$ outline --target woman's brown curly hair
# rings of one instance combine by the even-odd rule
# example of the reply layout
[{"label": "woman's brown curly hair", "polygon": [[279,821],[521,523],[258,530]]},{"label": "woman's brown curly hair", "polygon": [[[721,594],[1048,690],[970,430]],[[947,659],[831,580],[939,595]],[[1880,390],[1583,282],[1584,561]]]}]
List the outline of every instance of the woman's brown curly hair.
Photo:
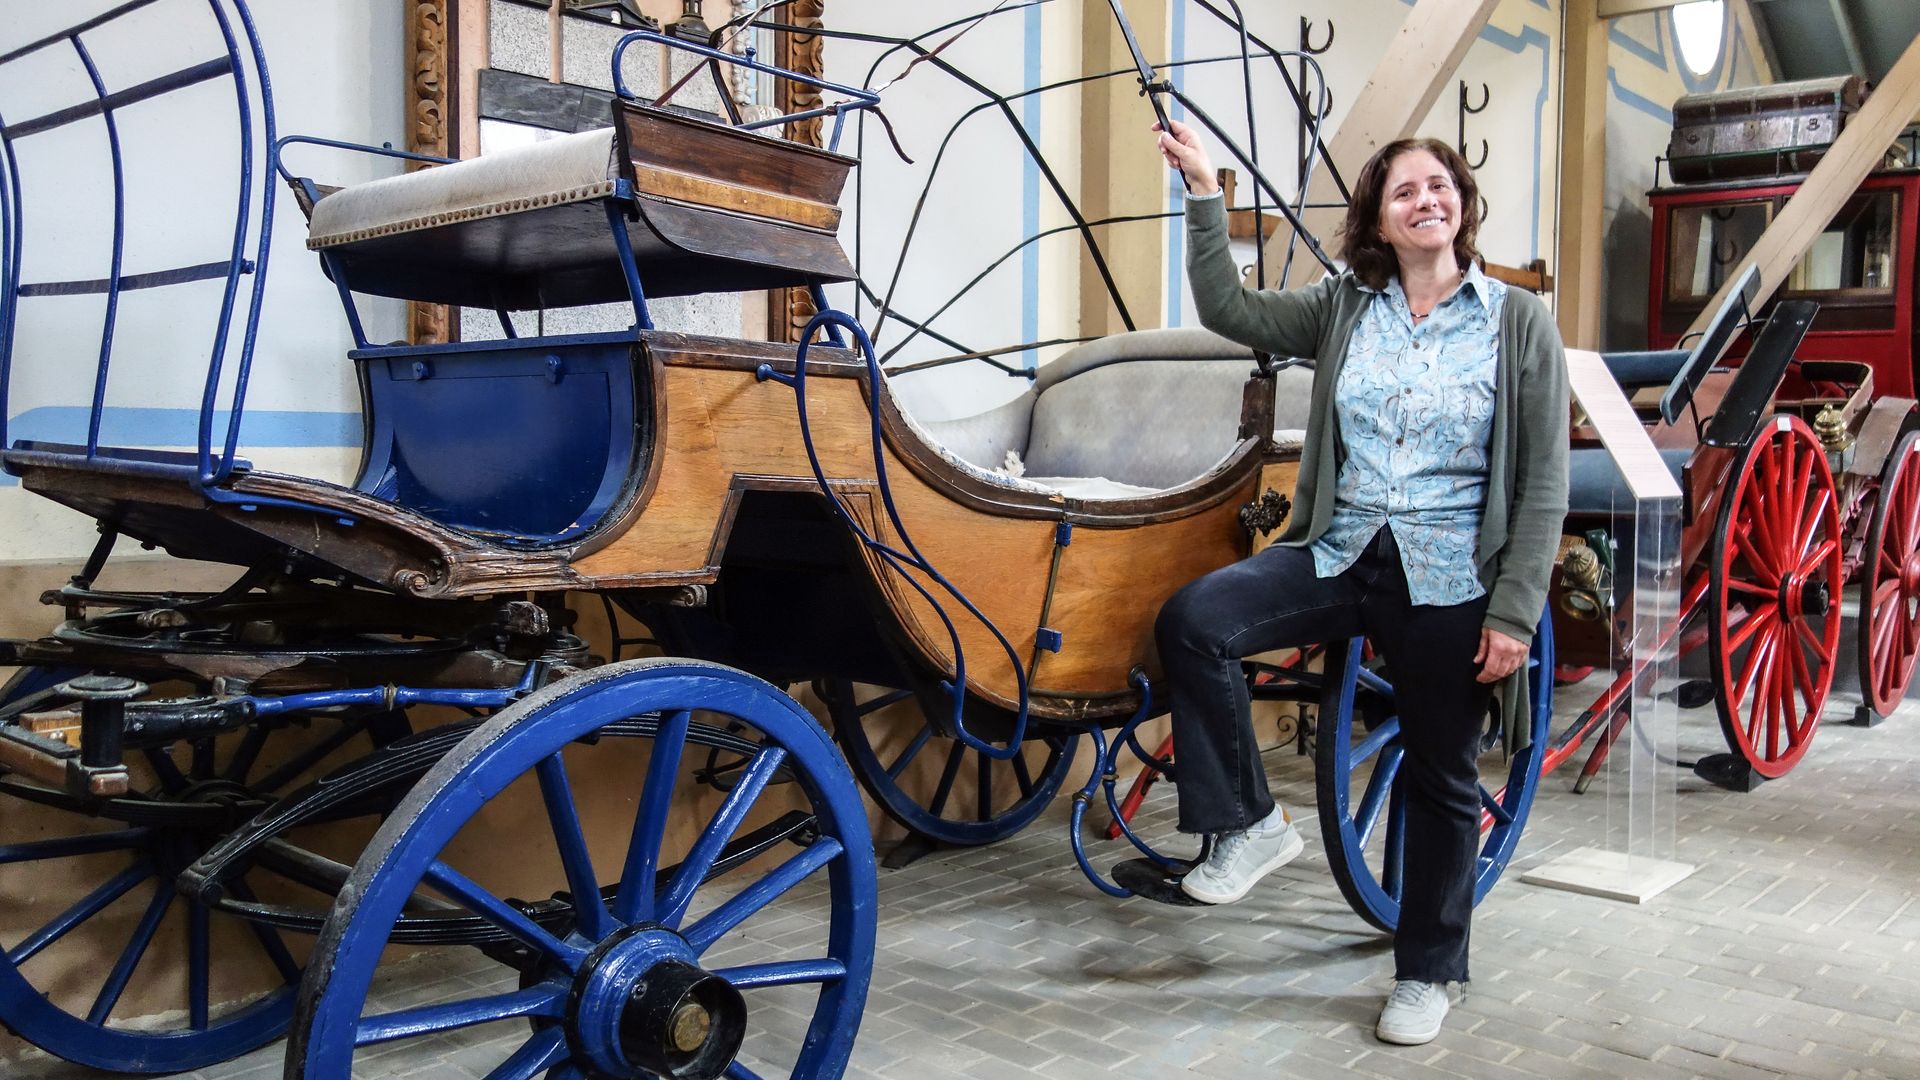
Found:
[{"label": "woman's brown curly hair", "polygon": [[1482,259],[1474,243],[1482,220],[1478,189],[1470,168],[1455,148],[1440,139],[1400,139],[1380,148],[1364,165],[1353,184],[1353,196],[1339,234],[1342,246],[1341,255],[1357,278],[1372,288],[1382,289],[1398,271],[1397,254],[1379,232],[1380,213],[1392,160],[1409,151],[1423,150],[1435,156],[1451,174],[1461,201],[1461,221],[1453,243],[1456,260],[1462,271]]}]

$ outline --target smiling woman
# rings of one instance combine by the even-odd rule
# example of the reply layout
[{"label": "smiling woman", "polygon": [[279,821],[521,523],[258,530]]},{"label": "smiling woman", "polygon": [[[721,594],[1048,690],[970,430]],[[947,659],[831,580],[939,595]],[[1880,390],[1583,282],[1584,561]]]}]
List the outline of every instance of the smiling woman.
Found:
[{"label": "smiling woman", "polygon": [[1552,554],[1566,508],[1567,388],[1559,338],[1540,302],[1485,276],[1475,246],[1480,206],[1471,170],[1452,145],[1428,138],[1386,144],[1358,172],[1340,239],[1348,271],[1285,293],[1246,289],[1227,247],[1226,212],[1211,161],[1192,130],[1176,122],[1158,138],[1159,151],[1187,180],[1188,273],[1203,326],[1231,340],[1277,356],[1315,359],[1314,387],[1290,524],[1276,542],[1249,559],[1193,580],[1162,607],[1155,629],[1170,699],[1182,831],[1213,835],[1208,857],[1179,882],[1187,896],[1205,903],[1233,903],[1303,849],[1295,824],[1271,796],[1253,735],[1240,657],[1365,635],[1382,655],[1397,689],[1402,744],[1395,766],[1405,780],[1394,986],[1375,1027],[1378,1039],[1416,1045],[1437,1037],[1455,984],[1465,982],[1479,811],[1477,762],[1493,684],[1503,684],[1508,748],[1527,745],[1515,724],[1527,695],[1524,662],[1545,599]]},{"label": "smiling woman", "polygon": [[1714,68],[1721,52],[1726,20],[1724,0],[1699,0],[1672,8],[1671,15],[1682,62],[1695,76],[1704,76]]}]

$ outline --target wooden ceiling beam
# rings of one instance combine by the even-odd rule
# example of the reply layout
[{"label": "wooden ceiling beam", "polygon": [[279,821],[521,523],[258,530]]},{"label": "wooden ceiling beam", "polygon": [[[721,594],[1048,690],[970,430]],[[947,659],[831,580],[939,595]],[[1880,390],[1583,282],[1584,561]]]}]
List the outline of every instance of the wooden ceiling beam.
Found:
[{"label": "wooden ceiling beam", "polygon": [[1606,155],[1606,111],[1608,96],[1608,25],[1594,16],[1596,0],[1565,0],[1560,101],[1561,131],[1555,265],[1561,283],[1554,305],[1561,336],[1570,347],[1593,349],[1600,348],[1604,278]]}]

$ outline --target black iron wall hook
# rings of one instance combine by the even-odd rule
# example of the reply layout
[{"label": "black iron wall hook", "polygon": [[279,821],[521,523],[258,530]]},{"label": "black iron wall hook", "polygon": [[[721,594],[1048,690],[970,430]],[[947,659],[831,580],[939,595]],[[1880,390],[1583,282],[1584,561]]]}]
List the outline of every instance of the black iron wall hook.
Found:
[{"label": "black iron wall hook", "polygon": [[1484,112],[1490,103],[1490,89],[1487,83],[1482,83],[1481,101],[1477,106],[1470,103],[1470,92],[1468,84],[1463,80],[1458,83],[1458,131],[1457,150],[1467,162],[1470,169],[1477,170],[1484,166],[1488,158],[1490,149],[1486,139],[1480,139],[1480,153],[1477,162],[1467,150],[1466,116]]},{"label": "black iron wall hook", "polygon": [[1313,21],[1302,15],[1299,20],[1299,50],[1302,55],[1296,61],[1296,84],[1303,88],[1301,96],[1303,110],[1297,136],[1296,159],[1299,165],[1298,174],[1301,183],[1305,182],[1312,149],[1308,141],[1308,130],[1314,117],[1323,121],[1332,109],[1331,90],[1322,83],[1318,93],[1308,89],[1308,57],[1322,55],[1331,48],[1335,37],[1335,26],[1331,19],[1326,20],[1326,39],[1317,46],[1312,42]]}]

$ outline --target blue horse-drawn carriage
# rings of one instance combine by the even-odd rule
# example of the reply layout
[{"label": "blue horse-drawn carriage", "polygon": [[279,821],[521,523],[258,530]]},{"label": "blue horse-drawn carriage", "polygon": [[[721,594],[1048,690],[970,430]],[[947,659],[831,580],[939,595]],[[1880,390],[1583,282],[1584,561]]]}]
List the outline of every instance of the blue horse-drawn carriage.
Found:
[{"label": "blue horse-drawn carriage", "polygon": [[[1153,707],[1150,621],[1172,589],[1251,550],[1244,515],[1288,462],[1273,434],[1293,373],[1195,331],[1149,331],[1091,343],[1049,366],[1018,401],[966,424],[919,424],[899,409],[860,324],[828,307],[823,286],[854,277],[835,234],[852,158],[620,95],[606,128],[337,190],[289,174],[314,250],[345,305],[366,441],[351,485],[254,468],[237,454],[263,299],[280,151],[261,44],[242,0],[179,0],[212,16],[219,57],[124,88],[110,88],[87,46],[159,0],[138,0],[0,55],[0,66],[68,50],[90,75],[91,98],[31,117],[0,114],[6,181],[0,396],[32,365],[85,357],[95,376],[84,438],[1,441],[5,469],[27,489],[97,520],[102,538],[79,576],[46,599],[66,615],[45,637],[0,642],[0,660],[20,668],[0,696],[0,893],[21,924],[0,942],[0,1023],[55,1054],[102,1069],[175,1073],[231,1057],[291,1031],[289,1076],[344,1076],[384,1045],[504,1021],[526,1031],[491,1075],[836,1076],[849,1055],[875,957],[875,851],[855,779],[915,832],[949,843],[988,843],[1029,824],[1067,782],[1082,735],[1097,760],[1072,816],[1081,865],[1111,893],[1080,848],[1080,815]],[[144,103],[209,83],[225,88],[239,132],[231,257],[185,267],[129,262],[121,137]],[[1342,644],[1322,676],[1298,674],[1293,693],[1322,703],[1322,813],[1336,874],[1362,916],[1390,928],[1397,912],[1399,836],[1391,684]],[[101,437],[121,299],[152,288],[205,301],[212,331],[195,449],[114,447]],[[70,208],[28,200],[20,166],[45,136],[82,122],[104,125],[113,185],[110,260],[98,279],[37,280],[26,237]],[[656,328],[650,297],[808,286],[820,310],[798,348]],[[365,1003],[382,956],[428,966],[445,949],[476,950],[515,973],[513,989],[450,991],[452,1000],[371,1013]],[[354,305],[357,293],[501,311],[505,339],[418,345],[370,342]],[[114,592],[96,586],[117,538],[237,571],[219,592]],[[1538,749],[1492,766],[1482,895],[1518,841],[1538,776]],[[600,595],[646,623],[667,656],[600,664],[577,633],[568,593]],[[633,324],[615,332],[517,338],[510,311],[628,303]],[[22,306],[60,295],[101,297],[105,320],[29,343]],[[1127,428],[1185,426],[1153,455],[1083,426],[1117,392],[1141,403]],[[986,467],[1008,448],[1060,466],[1059,480],[1009,477]],[[845,752],[781,686],[818,684]],[[795,79],[745,58],[639,32],[627,38]],[[787,1040],[753,1027],[760,1002],[807,1018]],[[867,720],[890,705],[915,712],[910,731],[889,744]],[[839,100],[822,108],[837,124],[875,95],[809,79]],[[760,936],[751,918],[778,903],[817,916]],[[1548,679],[1532,703],[1536,747],[1544,745]],[[1542,632],[1533,662],[1551,670],[1550,634]]]}]

